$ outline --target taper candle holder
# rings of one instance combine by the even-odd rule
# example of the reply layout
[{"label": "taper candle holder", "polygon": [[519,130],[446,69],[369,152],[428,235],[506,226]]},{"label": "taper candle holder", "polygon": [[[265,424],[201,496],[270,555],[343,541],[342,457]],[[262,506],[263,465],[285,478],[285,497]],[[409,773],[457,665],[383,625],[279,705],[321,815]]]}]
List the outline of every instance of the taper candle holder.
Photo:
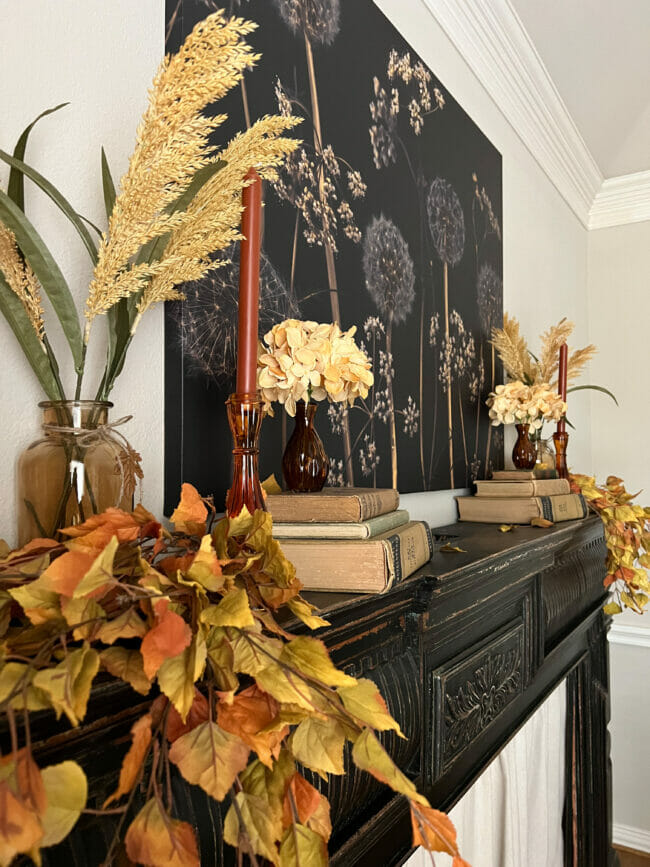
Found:
[{"label": "taper candle holder", "polygon": [[557,473],[559,478],[566,479],[570,478],[567,464],[567,449],[569,434],[564,431],[556,431],[553,435],[553,439],[555,447],[555,461]]},{"label": "taper candle holder", "polygon": [[233,474],[232,483],[226,497],[226,511],[229,517],[237,517],[245,506],[251,514],[256,510],[266,510],[262,489],[260,484],[258,463],[260,430],[263,417],[263,403],[257,392],[232,394],[226,402],[228,419],[233,438]]}]

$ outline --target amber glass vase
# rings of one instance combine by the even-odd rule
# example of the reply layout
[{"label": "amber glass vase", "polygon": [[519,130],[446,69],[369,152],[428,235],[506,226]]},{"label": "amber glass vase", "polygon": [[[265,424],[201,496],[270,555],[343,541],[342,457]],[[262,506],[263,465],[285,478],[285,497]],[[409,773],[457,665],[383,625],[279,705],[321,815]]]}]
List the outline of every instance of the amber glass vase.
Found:
[{"label": "amber glass vase", "polygon": [[43,435],[28,446],[19,458],[17,476],[18,537],[20,546],[37,537],[55,538],[61,528],[79,523],[109,507],[132,508],[139,457],[108,423],[108,412],[112,403],[92,401],[52,401],[39,404],[43,411]]},{"label": "amber glass vase", "polygon": [[290,490],[297,492],[317,492],[323,488],[329,472],[329,461],[322,442],[314,426],[314,420],[317,404],[311,401],[307,406],[303,400],[296,403],[295,427],[285,449],[282,461],[283,475]]},{"label": "amber glass vase", "polygon": [[535,468],[536,458],[536,448],[534,443],[529,438],[529,424],[517,424],[516,427],[518,436],[512,452],[512,458],[515,468],[528,470]]}]

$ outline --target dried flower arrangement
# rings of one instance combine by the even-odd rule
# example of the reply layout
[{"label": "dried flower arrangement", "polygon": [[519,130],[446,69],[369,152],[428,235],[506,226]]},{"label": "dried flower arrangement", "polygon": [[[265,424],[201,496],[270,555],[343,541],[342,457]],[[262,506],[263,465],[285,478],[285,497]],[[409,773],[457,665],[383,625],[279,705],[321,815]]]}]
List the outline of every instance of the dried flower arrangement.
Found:
[{"label": "dried flower arrangement", "polygon": [[328,400],[332,403],[346,403],[351,406],[357,397],[366,398],[374,380],[371,370],[372,363],[365,352],[358,347],[354,339],[356,326],[342,332],[338,325],[288,319],[272,328],[263,338],[268,348],[260,354],[258,362],[258,383],[267,411],[272,412],[272,403],[278,401],[291,417],[295,417],[297,401]]},{"label": "dried flower arrangement", "polygon": [[486,402],[489,408],[489,415],[492,425],[497,426],[501,424],[528,424],[531,430],[540,430],[545,420],[559,421],[566,413],[567,405],[558,394],[544,381],[533,385],[526,385],[519,380],[495,387],[495,391],[491,392]]},{"label": "dried flower arrangement", "polygon": [[83,769],[73,759],[41,769],[34,759],[29,712],[48,709],[77,727],[85,718],[95,675],[106,671],[151,700],[131,728],[131,744],[123,759],[117,787],[98,812],[120,814],[104,863],[111,863],[123,838],[129,860],[154,867],[199,867],[198,842],[192,825],[179,815],[171,781],[177,774],[218,802],[229,799],[223,830],[224,840],[257,865],[263,859],[279,867],[325,866],[331,825],[328,800],[302,775],[305,767],[325,778],[346,773],[345,742],[351,743],[351,762],[410,800],[414,844],[453,855],[453,867],[469,867],[458,853],[455,829],[446,815],[435,810],[396,766],[376,734],[388,730],[404,737],[372,680],[353,678],[334,666],[324,643],[308,635],[290,633],[278,622],[277,613],[285,608],[312,630],[326,623],[299,594],[302,586],[272,535],[271,515],[262,511],[215,522],[213,505],[188,484],[172,517],[173,531],[169,533],[141,506],[130,514],[113,508],[65,531],[66,544],[40,538],[14,553],[2,551],[0,603],[0,710],[10,747],[2,758],[0,844],[0,863],[8,865],[17,854],[28,853],[38,862],[40,850],[66,839],[93,796]]},{"label": "dried flower arrangement", "polygon": [[[222,98],[260,58],[243,39],[257,26],[240,18],[229,18],[220,10],[198,23],[176,55],[166,57],[155,76],[148,106],[138,130],[135,149],[117,195],[105,156],[102,152],[103,189],[109,226],[97,245],[85,222],[60,192],[23,159],[32,123],[21,136],[12,156],[0,150],[0,156],[11,168],[7,192],[0,190],[0,307],[49,399],[62,401],[67,396],[45,327],[41,291],[47,295],[69,345],[76,373],[75,398],[81,395],[87,349],[93,323],[98,316],[106,316],[108,335],[107,361],[95,398],[105,401],[124,365],[126,355],[143,313],[159,302],[183,297],[177,285],[199,279],[227,261],[214,256],[240,238],[241,194],[247,169],[255,165],[263,178],[276,179],[276,169],[299,142],[281,136],[300,121],[298,117],[264,116],[220,150],[211,144],[211,137],[227,118],[224,114],[206,115],[203,109]],[[68,284],[41,237],[24,213],[24,181],[26,176],[51,198],[76,229],[95,267],[87,298],[83,330]]]}]

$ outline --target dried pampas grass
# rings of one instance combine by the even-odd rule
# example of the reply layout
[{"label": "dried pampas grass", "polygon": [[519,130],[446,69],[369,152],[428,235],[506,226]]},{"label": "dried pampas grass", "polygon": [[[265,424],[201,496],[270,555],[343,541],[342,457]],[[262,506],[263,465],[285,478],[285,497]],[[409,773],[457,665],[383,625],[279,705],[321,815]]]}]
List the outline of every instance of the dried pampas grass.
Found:
[{"label": "dried pampas grass", "polygon": [[29,264],[21,255],[17,247],[15,235],[10,229],[0,222],[0,271],[12,292],[18,297],[39,340],[43,343],[44,339],[44,333],[43,309],[41,300],[40,287],[37,278]]}]

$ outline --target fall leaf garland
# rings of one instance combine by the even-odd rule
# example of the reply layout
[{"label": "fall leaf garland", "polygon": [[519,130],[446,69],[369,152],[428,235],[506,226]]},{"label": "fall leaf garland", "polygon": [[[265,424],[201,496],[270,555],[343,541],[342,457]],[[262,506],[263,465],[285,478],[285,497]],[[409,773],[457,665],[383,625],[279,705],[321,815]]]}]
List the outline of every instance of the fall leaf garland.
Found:
[{"label": "fall leaf garland", "polygon": [[81,767],[73,761],[39,769],[32,755],[29,727],[30,711],[50,709],[77,727],[85,717],[95,676],[102,669],[152,699],[145,713],[135,720],[115,791],[106,800],[102,808],[123,813],[105,863],[115,854],[123,828],[127,856],[143,865],[199,865],[196,831],[175,814],[170,778],[172,768],[219,803],[228,797],[223,839],[256,864],[263,858],[278,867],[326,865],[331,824],[328,800],[303,776],[303,766],[324,778],[345,773],[344,746],[350,742],[352,762],[410,801],[415,844],[453,855],[455,867],[467,867],[458,852],[455,831],[448,817],[432,808],[384,749],[376,733],[391,730],[404,737],[373,681],[355,678],[335,667],[324,644],[313,636],[289,634],[277,620],[277,611],[287,608],[311,629],[327,624],[299,594],[302,586],[272,535],[271,516],[261,511],[215,522],[212,503],[186,484],[172,519],[175,531],[168,533],[142,506],[129,514],[113,508],[67,531],[66,545],[38,538],[18,552],[4,552],[0,564],[0,713],[7,719],[11,748],[0,760],[0,865],[8,865],[18,854],[31,853],[64,840],[86,807],[88,783]]}]

